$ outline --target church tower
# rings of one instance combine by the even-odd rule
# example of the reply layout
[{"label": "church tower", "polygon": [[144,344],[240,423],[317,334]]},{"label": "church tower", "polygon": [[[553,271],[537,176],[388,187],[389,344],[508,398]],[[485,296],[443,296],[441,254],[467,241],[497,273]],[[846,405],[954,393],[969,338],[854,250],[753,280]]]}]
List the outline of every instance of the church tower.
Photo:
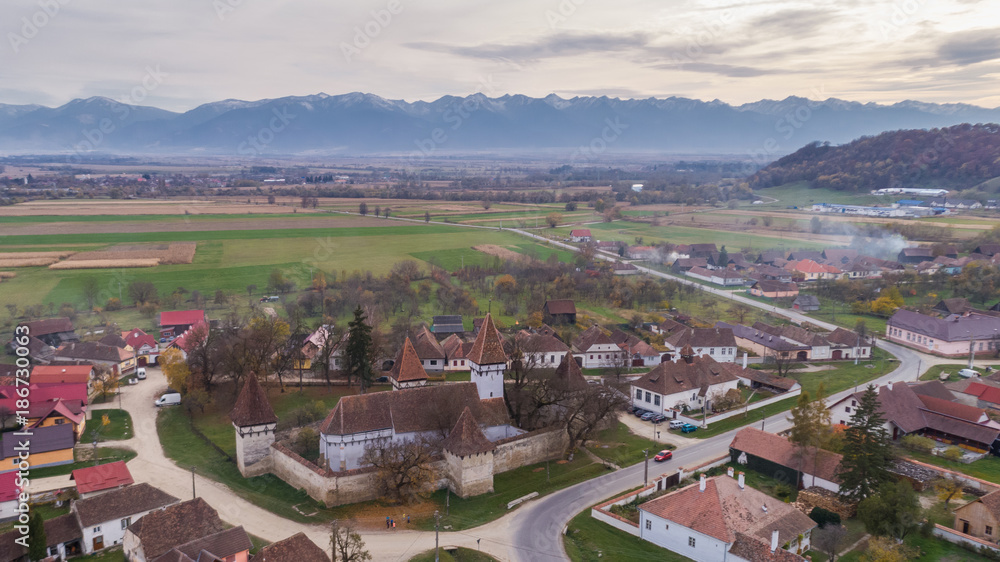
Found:
[{"label": "church tower", "polygon": [[278,419],[268,399],[255,374],[250,373],[230,414],[230,418],[236,431],[236,453],[238,467],[242,475],[247,476],[247,468],[269,457],[271,445],[275,442],[275,430]]},{"label": "church tower", "polygon": [[503,348],[503,342],[490,314],[488,313],[482,325],[468,357],[471,371],[471,381],[477,385],[480,399],[502,398],[504,390],[504,373],[506,369],[508,358]]}]

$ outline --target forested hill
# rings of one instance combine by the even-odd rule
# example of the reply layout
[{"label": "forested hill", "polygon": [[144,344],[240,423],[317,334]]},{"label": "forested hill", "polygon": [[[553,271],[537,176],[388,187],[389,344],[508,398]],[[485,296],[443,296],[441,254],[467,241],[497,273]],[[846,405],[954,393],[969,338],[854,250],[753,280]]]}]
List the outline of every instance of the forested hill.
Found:
[{"label": "forested hill", "polygon": [[889,187],[938,187],[961,190],[971,188],[987,180],[1000,176],[1000,124],[962,124],[946,128],[923,130],[901,130],[863,137],[841,146],[817,143],[810,144],[764,168],[749,179],[751,188],[765,188],[803,180],[809,182],[810,187],[862,192]]}]

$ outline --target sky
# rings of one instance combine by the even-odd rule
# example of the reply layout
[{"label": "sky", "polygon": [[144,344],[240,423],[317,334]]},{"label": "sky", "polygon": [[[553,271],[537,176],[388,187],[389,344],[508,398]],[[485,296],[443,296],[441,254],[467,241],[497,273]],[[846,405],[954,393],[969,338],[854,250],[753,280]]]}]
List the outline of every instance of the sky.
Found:
[{"label": "sky", "polygon": [[251,100],[325,92],[332,95],[357,91],[411,101],[480,92],[492,97],[507,94],[640,98],[677,96],[737,104],[796,95],[813,99],[838,98],[862,102],[891,103],[907,100],[1000,107],[1000,19],[988,0],[831,0],[825,1],[639,0],[165,0],[4,0],[0,5],[0,103],[57,106],[76,98],[99,96],[177,111],[228,98]]}]

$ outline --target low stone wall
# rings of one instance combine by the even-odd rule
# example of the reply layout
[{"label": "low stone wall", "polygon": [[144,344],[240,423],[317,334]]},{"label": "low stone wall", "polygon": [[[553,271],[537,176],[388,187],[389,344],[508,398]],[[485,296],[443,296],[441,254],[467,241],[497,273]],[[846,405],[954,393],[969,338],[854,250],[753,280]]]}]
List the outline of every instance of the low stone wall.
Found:
[{"label": "low stone wall", "polygon": [[806,514],[810,513],[814,507],[818,507],[837,514],[843,519],[853,518],[856,515],[857,505],[845,502],[841,499],[839,495],[823,488],[815,487],[812,487],[799,491],[795,505]]},{"label": "low stone wall", "polygon": [[961,482],[967,487],[988,493],[1000,489],[1000,484],[980,479],[961,473],[905,457],[900,460],[926,470],[934,472],[942,476],[952,478]]},{"label": "low stone wall", "polygon": [[565,431],[559,428],[545,428],[517,436],[497,441],[497,448],[494,454],[494,475],[524,466],[558,458],[563,454],[568,446],[568,437]]},{"label": "low stone wall", "polygon": [[978,550],[987,549],[996,554],[1000,553],[1000,549],[997,545],[981,539],[960,532],[943,526],[939,524],[935,524],[933,535],[941,539],[957,544],[969,547],[973,550]]}]

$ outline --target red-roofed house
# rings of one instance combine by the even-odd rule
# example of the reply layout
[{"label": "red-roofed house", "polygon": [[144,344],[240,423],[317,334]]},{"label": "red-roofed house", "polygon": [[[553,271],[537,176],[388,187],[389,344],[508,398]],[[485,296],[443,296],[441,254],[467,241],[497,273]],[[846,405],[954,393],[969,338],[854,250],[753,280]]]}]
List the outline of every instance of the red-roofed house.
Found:
[{"label": "red-roofed house", "polygon": [[18,498],[23,488],[16,485],[19,473],[15,471],[10,472],[0,473],[0,521],[5,521],[17,517]]},{"label": "red-roofed house", "polygon": [[843,274],[842,270],[834,266],[822,264],[816,262],[810,259],[805,259],[795,262],[790,262],[784,267],[789,271],[802,276],[803,280],[807,281],[821,279],[835,279],[840,278]]},{"label": "red-roofed house", "polygon": [[[955,394],[964,394],[974,398],[976,406],[982,408],[989,408],[995,410],[1000,410],[1000,388],[976,382],[972,382],[967,386],[963,392]],[[959,399],[964,398],[960,396]]]},{"label": "red-roofed house", "polygon": [[157,341],[155,337],[146,333],[140,329],[134,327],[133,331],[121,332],[121,337],[137,356],[139,366],[144,366],[148,364],[154,364],[157,362],[156,358],[159,354],[159,349]]},{"label": "red-roofed house", "polygon": [[94,374],[94,369],[92,365],[86,364],[81,365],[39,365],[34,367],[31,372],[30,381],[34,383],[53,383],[57,384],[64,383],[74,383],[87,385],[88,392],[92,390],[92,381]]},{"label": "red-roofed house", "polygon": [[204,310],[186,310],[184,311],[165,311],[160,313],[159,325],[161,337],[167,337],[178,336],[198,324],[207,322]]},{"label": "red-roofed house", "polygon": [[592,235],[590,229],[573,229],[570,234],[571,241],[576,242],[590,242],[592,239]]},{"label": "red-roofed house", "polygon": [[64,400],[60,398],[53,400],[38,402],[32,401],[28,409],[27,419],[28,425],[31,429],[67,424],[71,424],[77,440],[81,437],[85,428],[86,421],[85,417],[86,407],[78,400]]},{"label": "red-roofed house", "polygon": [[74,470],[71,474],[70,479],[76,481],[76,486],[81,498],[88,498],[115,489],[133,484],[134,480],[124,461],[116,461],[116,462]]}]

